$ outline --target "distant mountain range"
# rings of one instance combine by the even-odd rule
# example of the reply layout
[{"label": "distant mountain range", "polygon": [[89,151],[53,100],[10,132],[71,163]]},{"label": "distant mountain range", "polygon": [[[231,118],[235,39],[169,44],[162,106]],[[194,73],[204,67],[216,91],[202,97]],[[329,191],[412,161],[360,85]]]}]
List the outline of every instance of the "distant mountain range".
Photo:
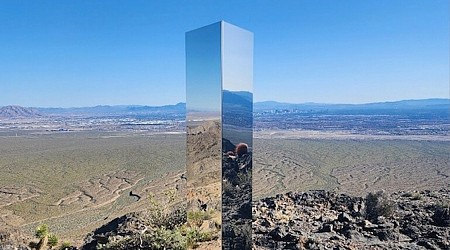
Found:
[{"label": "distant mountain range", "polygon": [[[18,106],[5,106],[0,108],[0,118],[15,118],[49,116],[110,116],[166,114],[171,115],[185,115],[186,103],[179,103],[174,105],[154,106],[126,105],[120,105],[114,106],[104,105],[92,107],[62,108],[29,108]],[[323,111],[334,112],[348,111],[355,112],[388,111],[400,111],[404,110],[408,111],[421,110],[425,111],[430,110],[446,111],[450,112],[450,99],[435,99],[407,100],[388,102],[382,102],[362,104],[333,104],[307,103],[295,104],[271,101],[257,102],[253,104],[253,110],[259,112],[278,110],[301,111],[306,111],[319,112]],[[224,102],[230,107],[236,106],[247,107],[251,104],[251,93],[244,92],[232,92],[226,91],[224,94]],[[233,103],[237,105],[230,105]]]},{"label": "distant mountain range", "polygon": [[167,114],[180,114],[184,113],[186,108],[185,103],[179,103],[174,105],[154,106],[128,105],[115,105],[117,106],[102,105],[91,107],[62,108],[35,108],[43,114],[50,116],[58,115],[63,116],[115,116],[138,115],[144,115]]},{"label": "distant mountain range", "polygon": [[264,110],[284,109],[293,110],[295,109],[300,110],[306,110],[335,109],[380,109],[423,109],[450,108],[450,99],[444,99],[434,98],[432,99],[408,100],[395,101],[389,102],[381,102],[361,104],[334,104],[312,103],[306,103],[296,104],[271,101],[258,102],[254,104],[254,109],[259,111]]},{"label": "distant mountain range", "polygon": [[37,117],[42,116],[38,110],[34,108],[27,108],[15,105],[11,105],[9,106],[5,106],[0,108],[0,118],[18,118]]}]

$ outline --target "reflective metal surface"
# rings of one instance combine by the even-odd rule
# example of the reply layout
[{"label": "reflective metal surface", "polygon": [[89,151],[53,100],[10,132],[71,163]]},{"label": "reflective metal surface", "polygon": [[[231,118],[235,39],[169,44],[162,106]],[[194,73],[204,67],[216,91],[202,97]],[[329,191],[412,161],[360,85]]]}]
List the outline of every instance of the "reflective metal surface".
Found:
[{"label": "reflective metal surface", "polygon": [[[221,133],[222,129],[221,114],[221,84],[222,79],[221,62],[221,23],[216,23],[186,33],[186,73],[187,143],[186,147],[187,203],[188,223],[192,230],[200,230],[203,224],[218,225],[211,228],[203,228],[202,233],[212,234],[219,239],[221,235],[221,164]],[[213,249],[221,249],[220,243]],[[205,218],[205,220],[197,218]]]},{"label": "reflective metal surface", "polygon": [[253,96],[252,92],[253,78],[253,33],[227,23],[223,23],[222,38],[222,71],[223,75],[222,84],[222,147],[223,156],[222,165],[222,219],[223,223],[222,236],[223,249],[251,249],[251,223],[252,216],[251,211],[252,189],[252,154]]},{"label": "reflective metal surface", "polygon": [[[218,22],[186,33],[186,49],[187,157],[187,185],[188,221],[190,225],[208,233],[217,234],[219,244],[215,245],[209,245],[207,249],[251,249],[251,197],[252,141],[252,118],[253,96],[252,92],[253,72],[253,37],[252,33],[230,24],[223,22]],[[202,220],[192,221],[194,217],[202,217]]]}]

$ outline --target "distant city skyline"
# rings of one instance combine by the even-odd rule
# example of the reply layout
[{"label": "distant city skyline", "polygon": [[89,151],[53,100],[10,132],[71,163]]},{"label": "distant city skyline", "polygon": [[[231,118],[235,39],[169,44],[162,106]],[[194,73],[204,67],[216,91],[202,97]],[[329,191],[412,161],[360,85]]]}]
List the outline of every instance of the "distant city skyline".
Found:
[{"label": "distant city skyline", "polygon": [[17,105],[32,107],[81,107],[101,105],[148,105],[155,106],[185,102],[185,32],[222,20],[242,27],[254,33],[254,101],[271,100],[292,103],[367,103],[411,99],[450,98],[449,77],[449,1],[395,0],[303,1],[226,1],[134,1],[125,3],[117,1],[76,1],[66,2],[44,1],[0,1],[0,49],[0,106]]}]

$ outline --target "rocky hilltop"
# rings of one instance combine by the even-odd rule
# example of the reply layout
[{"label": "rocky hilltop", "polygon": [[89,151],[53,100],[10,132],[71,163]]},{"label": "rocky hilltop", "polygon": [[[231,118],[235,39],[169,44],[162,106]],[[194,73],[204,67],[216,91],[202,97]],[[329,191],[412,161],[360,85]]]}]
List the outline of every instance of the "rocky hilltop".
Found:
[{"label": "rocky hilltop", "polygon": [[[370,194],[366,197],[357,197],[325,191],[291,192],[253,202],[252,207],[252,249],[387,249],[450,249],[450,216],[449,211],[450,189],[443,189],[438,191],[400,192],[389,194],[379,192]],[[141,215],[134,213],[119,219],[123,223],[108,223],[108,239],[126,237],[124,232],[129,235],[135,235],[141,232],[136,221],[142,221]],[[235,244],[239,243],[240,234],[235,234],[236,239]],[[97,237],[106,234],[97,234],[103,229],[99,229],[93,237]],[[226,230],[225,234],[238,232]],[[126,249],[121,247],[108,249]],[[244,242],[237,245],[245,246]]]},{"label": "rocky hilltop", "polygon": [[[252,249],[401,249],[450,249],[450,187],[436,191],[400,192],[391,194],[379,193],[370,194],[366,197],[357,197],[325,191],[291,192],[255,201],[252,205]],[[80,248],[72,247],[66,249],[96,249],[99,243],[110,243],[103,245],[103,249],[182,249],[186,246],[181,235],[184,232],[176,229],[186,222],[186,208],[179,207],[162,217],[155,217],[152,211],[127,214],[104,225],[86,237],[84,246]],[[31,249],[18,234],[0,231],[0,249]],[[158,223],[163,226],[153,227],[151,223]]]},{"label": "rocky hilltop", "polygon": [[36,109],[32,108],[27,108],[19,106],[12,105],[10,106],[5,106],[0,108],[0,118],[32,118],[41,116],[41,115]]},{"label": "rocky hilltop", "polygon": [[370,194],[364,198],[324,191],[298,192],[291,192],[260,200],[253,203],[253,249],[450,249],[450,217],[449,213],[450,189],[444,189],[437,191],[425,191],[413,193],[399,192],[388,195],[381,193]]}]

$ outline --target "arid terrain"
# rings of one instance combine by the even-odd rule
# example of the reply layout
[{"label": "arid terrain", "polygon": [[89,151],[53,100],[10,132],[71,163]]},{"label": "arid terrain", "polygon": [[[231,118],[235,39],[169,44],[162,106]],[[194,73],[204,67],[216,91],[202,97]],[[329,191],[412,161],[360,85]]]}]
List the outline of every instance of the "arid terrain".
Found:
[{"label": "arid terrain", "polygon": [[[151,109],[152,114],[128,116],[91,113],[78,116],[64,115],[49,116],[35,110],[15,106],[2,108],[3,117],[0,123],[0,244],[22,245],[26,250],[30,242],[37,243],[39,239],[34,235],[38,226],[46,224],[59,240],[58,247],[64,242],[77,247],[111,241],[111,249],[127,249],[117,247],[123,240],[142,246],[142,232],[148,232],[142,218],[153,218],[156,206],[168,207],[185,202],[186,180],[186,136],[184,132],[184,119],[177,105],[163,108],[174,110],[170,115]],[[450,180],[450,141],[447,114],[440,109],[436,114],[416,116],[413,111],[402,115],[355,115],[311,113],[307,111],[263,110],[257,116],[253,142],[250,146],[253,160],[252,173],[253,207],[262,202],[276,203],[280,194],[313,190],[332,191],[330,199],[340,194],[360,201],[370,192],[384,191],[408,209],[417,197],[423,197],[417,211],[425,216],[417,220],[429,221],[436,205],[434,201],[435,191],[447,197]],[[217,214],[200,211],[190,214],[185,212],[168,215],[170,226],[183,224],[187,216],[200,229],[219,230],[222,226]],[[207,249],[218,244],[217,238],[208,232],[204,234],[181,227],[185,231],[172,234],[162,227],[155,231],[175,238],[185,234],[180,244],[190,239],[192,245]],[[273,220],[265,229],[275,232],[271,235],[263,233],[259,235],[259,247],[285,243],[274,243],[284,226]],[[220,145],[197,142],[190,150],[204,158],[211,154],[202,150],[203,144],[215,151],[220,162]],[[205,203],[209,208],[214,207],[207,196],[193,197],[194,205],[202,209]],[[445,244],[449,237],[432,227],[442,239],[425,241],[433,245]],[[193,170],[194,176],[207,168],[207,163],[199,161]],[[247,187],[232,184],[223,190],[234,192]],[[295,197],[294,204],[284,203],[286,212],[298,205]],[[313,195],[314,204],[323,204],[323,197]],[[412,194],[411,202],[402,198],[401,192]],[[267,215],[272,221],[279,212],[275,209]],[[231,199],[229,204],[244,205],[236,199]],[[152,241],[161,235],[145,234]],[[210,131],[199,126],[197,133]],[[218,195],[220,185],[216,182],[214,189]],[[449,212],[444,209],[442,214],[444,221]],[[97,112],[95,108],[78,112]],[[321,126],[335,121],[336,126]],[[362,220],[358,214],[351,214],[357,220]],[[356,119],[356,123],[347,123],[348,119]],[[316,129],[303,129],[304,124]],[[230,211],[238,215],[240,209]],[[390,117],[397,120],[388,124]],[[312,232],[311,237],[322,237]],[[422,247],[419,239],[415,244]],[[278,214],[284,218],[290,215]],[[335,226],[342,226],[339,220]],[[398,123],[405,128],[397,128]],[[157,218],[167,218],[159,214]],[[198,245],[193,239],[201,241]],[[113,107],[101,107],[109,110]]]},{"label": "arid terrain", "polygon": [[255,139],[253,198],[257,199],[289,191],[300,191],[321,189],[362,196],[369,192],[384,190],[389,192],[414,190],[437,189],[448,186],[450,182],[450,141],[406,140],[398,140],[312,139],[295,139],[274,138],[270,139]]},{"label": "arid terrain", "polygon": [[0,151],[2,156],[0,160],[0,228],[19,228],[32,235],[39,224],[48,224],[53,232],[59,236],[61,240],[66,240],[76,245],[80,245],[86,234],[112,219],[128,212],[143,210],[149,205],[148,195],[159,196],[167,191],[174,192],[177,197],[182,197],[183,185],[184,160],[185,134],[165,134],[142,135],[95,133],[85,133],[55,134],[49,135],[9,137],[0,137]]},{"label": "arid terrain", "polygon": [[[52,231],[62,239],[79,246],[87,233],[114,218],[132,211],[145,210],[149,204],[147,196],[151,194],[161,195],[165,190],[173,190],[182,196],[181,190],[183,186],[185,134],[124,134],[84,132],[80,133],[56,133],[48,135],[4,136],[0,138],[0,170],[1,174],[0,185],[0,222],[2,228],[19,228],[31,236],[38,225],[44,223],[50,225]],[[419,190],[437,190],[450,185],[450,141],[380,140],[281,139],[258,139],[254,139],[253,200],[291,191],[302,191],[322,189],[360,196],[364,196],[369,191],[385,190],[389,192]]]}]

